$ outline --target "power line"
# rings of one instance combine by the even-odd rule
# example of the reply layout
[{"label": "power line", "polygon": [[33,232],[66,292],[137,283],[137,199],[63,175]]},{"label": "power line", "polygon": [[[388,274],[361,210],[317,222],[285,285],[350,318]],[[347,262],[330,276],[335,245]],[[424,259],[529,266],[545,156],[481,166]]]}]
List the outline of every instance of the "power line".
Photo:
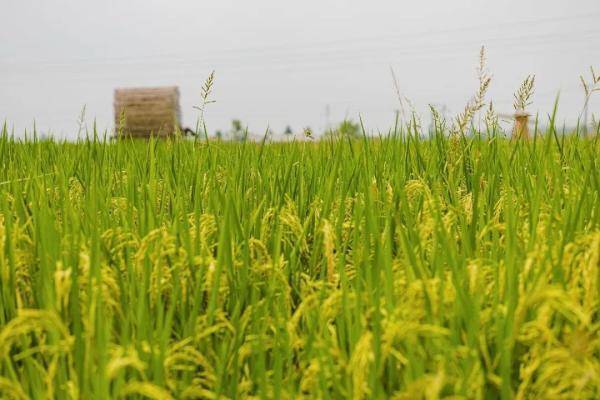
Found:
[{"label": "power line", "polygon": [[[468,27],[434,30],[396,34],[375,35],[359,38],[348,38],[301,44],[282,44],[271,46],[250,47],[226,49],[219,51],[214,51],[204,57],[214,57],[231,55],[238,57],[246,53],[258,56],[262,53],[276,51],[287,50],[291,47],[296,50],[316,49],[323,46],[327,46],[343,44],[350,44],[354,46],[361,42],[368,42],[395,41],[403,39],[431,37],[435,35],[474,31],[484,29],[497,28],[507,28],[520,25],[531,26],[539,26],[539,24],[547,22],[561,22],[578,19],[596,18],[600,13],[588,13],[572,16],[540,18],[502,23],[496,25],[482,24]],[[171,60],[180,54],[171,52],[169,53],[159,53],[150,55],[130,56],[122,56],[98,58],[88,57],[72,59],[66,64],[89,63],[110,63],[127,61],[140,62],[147,62],[153,58]],[[48,60],[38,59],[22,60],[25,62],[31,62],[53,64]],[[54,63],[57,65],[64,65],[60,63]],[[565,35],[562,32],[558,35]]]},{"label": "power line", "polygon": [[[258,65],[260,68],[309,66],[337,63],[349,60],[358,60],[369,57],[385,57],[412,56],[436,59],[442,56],[458,54],[461,50],[470,52],[481,43],[474,39],[469,41],[449,41],[428,46],[373,47],[358,49],[339,49],[335,51],[304,54],[283,54],[275,58],[245,59],[236,58],[224,59],[212,58],[208,56],[201,59],[196,57],[189,57],[174,59],[157,60],[153,65],[162,65],[166,64],[176,69],[187,67],[198,67],[203,65],[207,67],[215,67],[238,70]],[[539,45],[544,46],[578,42],[585,45],[584,40],[595,38],[600,34],[599,30],[589,30],[581,34],[573,35],[558,33],[550,33],[534,35],[521,35],[509,37],[504,36],[488,38],[484,42],[489,45],[493,45],[496,50],[508,47],[512,50],[525,47],[530,54],[533,50],[530,46]],[[32,66],[31,70],[52,67],[72,67],[78,65],[66,63],[50,65],[38,64]],[[148,67],[152,63],[144,62],[144,70]],[[130,66],[133,64],[115,64],[119,66]],[[91,65],[97,69],[104,65]],[[25,73],[28,68],[20,70]],[[206,61],[207,57],[211,61]]]}]

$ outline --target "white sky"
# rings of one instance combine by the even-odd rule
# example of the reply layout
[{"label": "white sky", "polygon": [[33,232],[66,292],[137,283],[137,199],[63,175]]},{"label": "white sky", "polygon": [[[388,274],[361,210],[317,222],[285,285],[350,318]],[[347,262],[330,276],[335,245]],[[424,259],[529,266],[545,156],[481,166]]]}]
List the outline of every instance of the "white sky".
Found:
[{"label": "white sky", "polygon": [[[326,126],[328,105],[332,124],[346,117],[357,119],[359,112],[368,128],[385,130],[391,126],[398,104],[389,69],[393,66],[403,95],[407,95],[424,115],[429,103],[446,106],[448,116],[458,112],[476,89],[475,69],[480,45],[487,45],[489,70],[494,74],[490,95],[500,112],[512,112],[512,94],[527,74],[536,73],[537,88],[532,111],[550,112],[557,92],[561,89],[560,116],[572,124],[580,113],[584,98],[578,77],[593,65],[600,71],[600,0],[498,0],[492,1],[458,0],[384,1],[328,0],[285,1],[281,0],[177,0],[1,0],[2,26],[0,33],[0,119],[6,119],[17,135],[35,122],[42,132],[52,131],[58,136],[75,137],[79,113],[86,104],[88,124],[96,118],[100,129],[112,129],[112,99],[114,87],[133,86],[179,85],[181,92],[181,106],[185,125],[193,126],[198,113],[191,107],[199,102],[201,84],[213,68],[216,72],[214,99],[206,114],[209,130],[228,129],[232,118],[240,118],[253,132],[263,132],[269,126],[278,133],[289,123],[296,131],[307,125],[318,131]],[[590,111],[600,112],[600,100],[593,100]]]}]

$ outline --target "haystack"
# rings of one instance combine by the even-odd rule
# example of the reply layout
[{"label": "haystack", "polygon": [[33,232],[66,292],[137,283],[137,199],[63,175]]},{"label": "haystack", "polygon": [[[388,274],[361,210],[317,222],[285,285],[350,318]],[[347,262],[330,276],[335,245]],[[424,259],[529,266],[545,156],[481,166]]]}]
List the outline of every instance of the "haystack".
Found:
[{"label": "haystack", "polygon": [[530,114],[522,110],[518,110],[514,115],[515,123],[512,135],[513,139],[525,139],[525,140],[529,139],[529,120]]},{"label": "haystack", "polygon": [[154,88],[122,88],[114,90],[114,110],[116,133],[121,136],[144,137],[156,136],[163,137],[173,135],[180,126],[181,116],[179,102],[179,91],[177,87],[156,87]]}]

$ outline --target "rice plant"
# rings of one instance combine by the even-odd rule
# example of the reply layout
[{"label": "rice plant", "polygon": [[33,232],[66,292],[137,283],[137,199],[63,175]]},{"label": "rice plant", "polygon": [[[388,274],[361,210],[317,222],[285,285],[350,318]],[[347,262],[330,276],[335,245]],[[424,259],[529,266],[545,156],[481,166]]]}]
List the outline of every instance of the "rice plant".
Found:
[{"label": "rice plant", "polygon": [[4,127],[0,147],[0,397],[10,399],[272,399],[511,399],[592,399],[600,397],[600,143],[594,139],[558,134],[553,124],[527,141],[510,141],[490,122],[485,131],[464,135],[452,154],[452,129],[439,120],[429,138],[423,138],[412,123],[379,139],[306,141],[280,144],[169,140],[105,142],[94,138],[74,143],[47,141],[15,141]]}]

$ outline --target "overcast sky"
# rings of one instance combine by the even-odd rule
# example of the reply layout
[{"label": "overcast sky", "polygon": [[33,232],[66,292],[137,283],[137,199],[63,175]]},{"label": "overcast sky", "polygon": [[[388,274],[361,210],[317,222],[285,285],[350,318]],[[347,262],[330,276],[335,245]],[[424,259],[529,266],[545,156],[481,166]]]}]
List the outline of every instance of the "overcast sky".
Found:
[{"label": "overcast sky", "polygon": [[[214,99],[206,114],[209,130],[228,129],[232,118],[239,118],[257,133],[269,126],[278,133],[288,124],[296,130],[308,125],[317,131],[346,117],[357,119],[359,112],[368,128],[384,130],[392,126],[398,104],[390,72],[393,66],[402,94],[410,98],[422,114],[430,103],[445,107],[449,116],[460,110],[477,87],[475,72],[479,47],[485,44],[493,79],[490,95],[500,112],[512,112],[512,94],[527,74],[536,73],[537,88],[532,111],[550,112],[556,95],[561,90],[560,116],[573,121],[582,109],[583,94],[578,77],[593,65],[600,71],[600,0],[470,0],[372,1],[310,0],[298,1],[268,0],[236,1],[230,0],[0,0],[3,19],[0,34],[0,119],[6,119],[17,135],[35,122],[41,131],[73,138],[77,132],[77,119],[84,104],[89,125],[95,117],[100,128],[112,129],[112,99],[114,87],[179,85],[184,124],[193,126],[198,113],[192,107],[200,102],[201,84],[213,68],[216,72]],[[591,103],[591,110],[600,115],[600,100]]]}]

